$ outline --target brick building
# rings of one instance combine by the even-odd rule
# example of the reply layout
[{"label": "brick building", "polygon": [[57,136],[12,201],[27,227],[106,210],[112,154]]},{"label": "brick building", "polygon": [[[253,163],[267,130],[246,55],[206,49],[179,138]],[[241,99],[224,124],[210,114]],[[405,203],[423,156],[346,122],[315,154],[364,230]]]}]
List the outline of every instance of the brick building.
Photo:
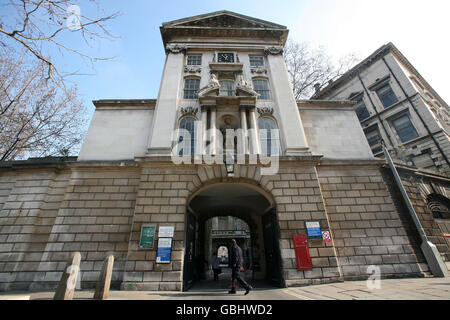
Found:
[{"label": "brick building", "polygon": [[[250,274],[253,280],[266,280],[274,286],[295,286],[365,278],[370,275],[369,266],[379,266],[382,277],[402,277],[423,276],[430,271],[419,246],[420,242],[407,211],[382,160],[374,158],[351,103],[346,101],[295,101],[282,54],[288,31],[284,26],[226,11],[222,11],[164,23],[160,28],[166,51],[166,60],[157,100],[94,100],[96,110],[79,156],[75,159],[33,159],[0,164],[0,290],[55,288],[69,258],[76,250],[81,253],[81,288],[94,287],[104,259],[109,253],[114,255],[113,287],[128,290],[188,290],[204,270],[195,261],[209,259],[212,235],[208,226],[216,217],[235,217],[248,224],[253,264]],[[421,189],[405,175],[422,220],[444,256],[448,259],[448,241],[440,236],[427,196],[434,194],[432,210],[445,212],[449,181],[438,175],[431,175],[406,167],[405,172],[421,182],[431,178],[433,189],[425,181]],[[331,243],[319,237],[308,238],[312,266],[310,270],[298,271],[293,236],[307,234],[306,222],[318,222],[322,231],[330,231]],[[172,227],[169,261],[162,263],[157,250],[161,227]],[[142,227],[155,227],[155,239],[151,248],[142,246]],[[239,133],[228,138],[229,131]]]}]

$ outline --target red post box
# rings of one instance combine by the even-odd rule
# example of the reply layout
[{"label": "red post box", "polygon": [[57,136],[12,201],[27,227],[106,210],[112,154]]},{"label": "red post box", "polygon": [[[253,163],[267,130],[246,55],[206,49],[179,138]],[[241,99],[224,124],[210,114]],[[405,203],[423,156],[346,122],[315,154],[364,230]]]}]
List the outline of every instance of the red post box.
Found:
[{"label": "red post box", "polygon": [[311,270],[312,270],[312,264],[310,256],[308,243],[306,235],[293,235],[293,240],[296,258],[297,263],[298,271]]}]

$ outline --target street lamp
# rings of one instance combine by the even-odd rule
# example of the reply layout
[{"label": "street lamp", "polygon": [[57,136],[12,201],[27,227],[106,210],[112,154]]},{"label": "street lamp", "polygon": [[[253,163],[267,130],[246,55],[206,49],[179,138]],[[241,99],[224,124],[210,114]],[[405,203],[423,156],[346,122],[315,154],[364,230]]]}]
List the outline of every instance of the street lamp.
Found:
[{"label": "street lamp", "polygon": [[229,177],[233,177],[234,175],[234,164],[232,163],[230,164],[225,164],[225,166],[228,178]]}]

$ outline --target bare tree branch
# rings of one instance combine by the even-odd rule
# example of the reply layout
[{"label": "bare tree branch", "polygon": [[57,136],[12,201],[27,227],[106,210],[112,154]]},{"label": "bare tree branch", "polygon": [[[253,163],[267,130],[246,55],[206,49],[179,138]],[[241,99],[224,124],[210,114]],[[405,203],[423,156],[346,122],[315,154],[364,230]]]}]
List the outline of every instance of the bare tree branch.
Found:
[{"label": "bare tree branch", "polygon": [[320,88],[324,86],[331,81],[333,81],[349,70],[351,66],[357,62],[355,55],[351,54],[340,59],[338,63],[334,64],[323,48],[314,50],[307,43],[299,43],[289,40],[285,48],[284,55],[294,92],[294,95],[297,100],[304,99],[309,99],[315,92],[316,85]]}]

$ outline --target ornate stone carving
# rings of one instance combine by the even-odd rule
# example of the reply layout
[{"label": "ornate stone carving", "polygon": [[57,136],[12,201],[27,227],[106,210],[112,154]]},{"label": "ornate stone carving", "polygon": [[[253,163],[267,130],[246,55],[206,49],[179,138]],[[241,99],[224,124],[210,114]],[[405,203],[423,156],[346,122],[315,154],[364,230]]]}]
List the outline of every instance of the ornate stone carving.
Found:
[{"label": "ornate stone carving", "polygon": [[201,73],[201,69],[200,67],[186,66],[185,65],[184,72],[187,73]]},{"label": "ornate stone carving", "polygon": [[198,114],[198,109],[197,107],[189,106],[184,106],[186,107],[181,107],[180,111],[182,116],[193,115],[191,116],[196,116],[197,112]]},{"label": "ornate stone carving", "polygon": [[167,44],[166,47],[166,52],[170,52],[176,54],[180,53],[186,50],[188,48],[184,45],[176,44]]},{"label": "ornate stone carving", "polygon": [[263,68],[255,67],[250,69],[253,74],[267,74],[267,69]]},{"label": "ornate stone carving", "polygon": [[239,79],[237,84],[236,87],[236,93],[239,97],[239,91],[242,91],[250,95],[250,96],[254,96],[256,97],[260,95],[253,89],[253,88],[251,84],[245,80],[242,74],[240,74],[238,79]]},{"label": "ornate stone carving", "polygon": [[271,107],[258,107],[257,110],[260,115],[263,116],[267,115],[272,116],[274,112],[273,108]]},{"label": "ornate stone carving", "polygon": [[204,87],[199,90],[198,95],[199,97],[203,97],[212,92],[212,91],[219,90],[220,88],[220,84],[218,80],[216,75],[213,73],[212,72],[210,80],[208,85]]},{"label": "ornate stone carving", "polygon": [[278,55],[283,54],[284,48],[280,46],[274,46],[270,47],[266,47],[264,51],[266,55]]}]

